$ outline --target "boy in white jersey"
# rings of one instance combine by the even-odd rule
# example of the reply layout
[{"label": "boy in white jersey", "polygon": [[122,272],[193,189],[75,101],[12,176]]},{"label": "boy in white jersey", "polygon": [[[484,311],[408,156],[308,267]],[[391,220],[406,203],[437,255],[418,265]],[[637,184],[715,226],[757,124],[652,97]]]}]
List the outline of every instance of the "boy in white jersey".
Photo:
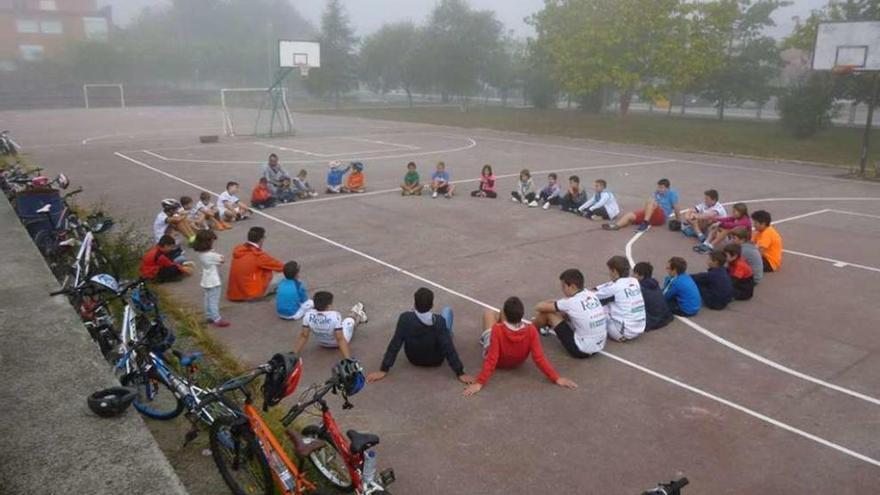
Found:
[{"label": "boy in white jersey", "polygon": [[586,218],[593,220],[614,220],[620,213],[620,208],[616,199],[612,192],[607,190],[607,182],[603,179],[597,179],[594,183],[595,194],[585,203],[578,208],[578,211],[583,214]]},{"label": "boy in white jersey", "polygon": [[684,219],[682,229],[682,233],[689,237],[696,237],[703,243],[706,238],[704,231],[719,218],[727,216],[726,208],[719,202],[719,194],[717,190],[711,189],[704,191],[704,201],[695,205],[695,206],[683,214]]},{"label": "boy in white jersey", "polygon": [[536,315],[533,322],[543,335],[555,334],[570,355],[579,359],[587,358],[603,349],[607,338],[606,315],[599,300],[593,292],[585,289],[583,273],[576,269],[567,269],[560,275],[561,287],[565,297],[556,301],[550,300],[539,303],[535,306]]},{"label": "boy in white jersey", "polygon": [[638,280],[629,276],[630,268],[627,258],[620,256],[615,256],[606,261],[611,281],[596,287],[596,295],[605,308],[607,315],[607,332],[609,337],[616,341],[622,342],[635,339],[645,331],[646,321],[645,305]]},{"label": "boy in white jersey", "polygon": [[226,190],[218,196],[217,206],[221,220],[229,222],[247,219],[250,214],[250,210],[240,202],[238,195],[239,191],[239,184],[234,181],[227,182]]},{"label": "boy in white jersey", "polygon": [[303,319],[303,328],[293,350],[299,356],[309,339],[310,334],[314,333],[319,345],[328,348],[338,348],[345,359],[352,358],[348,343],[353,339],[354,332],[358,325],[367,322],[367,316],[365,312],[363,303],[358,302],[351,308],[349,317],[343,319],[340,313],[332,309],[333,297],[331,292],[319,291],[313,295],[314,308],[307,311]]}]

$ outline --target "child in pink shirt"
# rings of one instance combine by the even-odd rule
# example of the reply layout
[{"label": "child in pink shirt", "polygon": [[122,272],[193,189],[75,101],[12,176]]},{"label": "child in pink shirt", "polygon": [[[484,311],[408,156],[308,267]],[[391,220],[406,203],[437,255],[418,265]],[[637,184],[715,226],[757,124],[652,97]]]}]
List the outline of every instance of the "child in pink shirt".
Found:
[{"label": "child in pink shirt", "polygon": [[733,216],[722,217],[717,219],[715,223],[711,225],[705,242],[694,247],[693,250],[701,253],[706,253],[710,252],[714,249],[714,245],[721,242],[729,236],[735,229],[742,228],[751,233],[752,226],[748,211],[748,206],[744,203],[736,203],[733,207]]},{"label": "child in pink shirt", "polygon": [[487,164],[483,166],[480,179],[479,180],[479,189],[471,192],[471,197],[490,198],[497,198],[497,193],[495,190],[496,177],[493,172],[491,166]]}]

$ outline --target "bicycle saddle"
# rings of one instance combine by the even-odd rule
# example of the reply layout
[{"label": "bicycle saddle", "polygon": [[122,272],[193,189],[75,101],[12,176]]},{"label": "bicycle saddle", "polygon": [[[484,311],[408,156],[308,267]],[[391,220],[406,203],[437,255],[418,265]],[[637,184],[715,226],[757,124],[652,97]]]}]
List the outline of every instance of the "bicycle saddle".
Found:
[{"label": "bicycle saddle", "polygon": [[174,355],[179,359],[181,366],[188,367],[192,365],[203,357],[203,352],[194,352],[182,353],[174,350]]},{"label": "bicycle saddle", "polygon": [[354,454],[362,453],[366,450],[380,443],[377,435],[366,433],[361,433],[354,430],[348,430],[346,434],[351,441],[350,446],[351,453]]},{"label": "bicycle saddle", "polygon": [[37,210],[36,209],[36,213],[44,214],[45,213],[49,213],[51,210],[52,206],[51,204],[47,204]]}]

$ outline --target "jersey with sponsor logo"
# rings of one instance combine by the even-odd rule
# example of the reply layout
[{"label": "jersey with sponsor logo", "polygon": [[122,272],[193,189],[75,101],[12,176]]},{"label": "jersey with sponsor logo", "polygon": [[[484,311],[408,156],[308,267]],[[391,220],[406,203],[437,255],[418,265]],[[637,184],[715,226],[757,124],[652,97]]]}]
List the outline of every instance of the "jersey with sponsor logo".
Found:
[{"label": "jersey with sponsor logo", "polygon": [[607,335],[606,326],[606,315],[600,301],[593,292],[585,289],[572,296],[555,302],[557,310],[565,314],[574,334],[575,343],[582,352],[591,354],[601,351],[604,347]]},{"label": "jersey with sponsor logo", "polygon": [[311,332],[321,346],[330,347],[337,347],[335,332],[342,329],[342,318],[340,313],[336,311],[318,311],[314,309],[307,311],[303,319],[303,325],[311,330]]},{"label": "jersey with sponsor logo", "polygon": [[608,303],[609,317],[622,325],[626,338],[633,338],[644,332],[646,321],[645,305],[640,285],[637,279],[630,277],[621,277],[616,280],[600,285],[597,289],[596,296],[602,301],[612,298],[614,299]]}]

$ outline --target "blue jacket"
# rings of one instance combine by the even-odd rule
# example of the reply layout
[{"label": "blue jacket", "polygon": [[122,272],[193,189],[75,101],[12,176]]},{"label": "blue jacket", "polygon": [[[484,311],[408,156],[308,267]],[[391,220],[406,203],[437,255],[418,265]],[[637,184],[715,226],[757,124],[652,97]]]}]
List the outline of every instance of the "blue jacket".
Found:
[{"label": "blue jacket", "polygon": [[342,184],[344,176],[349,170],[350,166],[342,168],[343,167],[332,169],[328,172],[327,179],[327,186],[338,186]]},{"label": "blue jacket", "polygon": [[673,320],[673,316],[667,304],[658,282],[653,278],[644,278],[640,283],[643,298],[646,312],[646,331],[654,330],[663,327]]},{"label": "blue jacket", "polygon": [[733,288],[731,279],[727,270],[723,267],[711,268],[706,272],[695,274],[693,279],[699,289],[701,295],[705,305],[711,309],[724,309],[729,302],[733,299]]},{"label": "blue jacket", "polygon": [[309,299],[305,286],[299,280],[284,279],[279,283],[276,296],[276,309],[280,317],[292,318],[297,312],[302,304]]},{"label": "blue jacket", "polygon": [[675,301],[682,313],[692,316],[697,314],[702,304],[700,292],[696,284],[690,275],[684,273],[674,277],[668,276],[665,278],[663,291],[666,301]]}]

